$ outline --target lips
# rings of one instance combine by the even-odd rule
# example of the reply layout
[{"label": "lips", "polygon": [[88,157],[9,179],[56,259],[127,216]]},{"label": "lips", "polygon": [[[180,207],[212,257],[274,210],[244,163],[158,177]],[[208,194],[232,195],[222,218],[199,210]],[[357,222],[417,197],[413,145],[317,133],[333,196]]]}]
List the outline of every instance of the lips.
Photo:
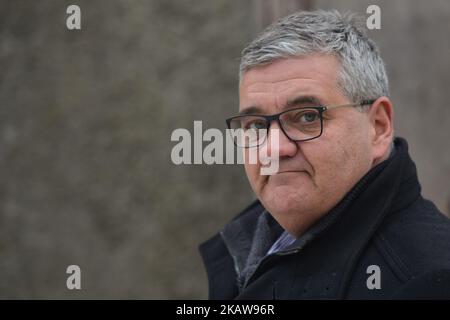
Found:
[{"label": "lips", "polygon": [[279,177],[293,178],[299,177],[299,179],[302,175],[309,175],[309,173],[307,171],[303,170],[285,170],[278,172],[268,177],[274,178],[278,176]]},{"label": "lips", "polygon": [[268,176],[266,182],[273,186],[286,185],[297,185],[298,182],[303,181],[310,178],[309,173],[303,170],[284,170],[278,173]]},{"label": "lips", "polygon": [[277,172],[277,174],[286,173],[308,173],[304,170],[285,170]]}]

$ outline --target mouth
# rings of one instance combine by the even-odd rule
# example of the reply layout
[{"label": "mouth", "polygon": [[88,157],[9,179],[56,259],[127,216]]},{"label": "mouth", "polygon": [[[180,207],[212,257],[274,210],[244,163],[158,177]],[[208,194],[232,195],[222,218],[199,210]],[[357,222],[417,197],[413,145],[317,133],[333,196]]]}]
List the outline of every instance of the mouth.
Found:
[{"label": "mouth", "polygon": [[266,176],[262,184],[262,189],[267,188],[268,192],[273,192],[274,188],[283,187],[287,187],[291,188],[293,187],[297,189],[301,186],[308,187],[307,185],[312,178],[309,172],[305,170],[283,170],[275,174]]},{"label": "mouth", "polygon": [[267,177],[270,179],[271,178],[275,178],[276,180],[276,177],[283,178],[281,177],[288,178],[292,178],[299,177],[303,175],[309,175],[309,173],[307,171],[303,170],[283,170]]},{"label": "mouth", "polygon": [[283,171],[277,172],[277,174],[290,173],[307,173],[306,171],[302,170],[287,170]]}]

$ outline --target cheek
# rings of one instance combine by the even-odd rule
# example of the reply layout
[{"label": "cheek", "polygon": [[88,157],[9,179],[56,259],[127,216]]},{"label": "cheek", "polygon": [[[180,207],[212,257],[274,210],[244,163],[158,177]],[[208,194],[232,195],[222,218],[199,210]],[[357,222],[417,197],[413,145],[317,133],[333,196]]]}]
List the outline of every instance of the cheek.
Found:
[{"label": "cheek", "polygon": [[248,160],[247,156],[246,156],[244,165],[246,174],[251,185],[251,186],[255,193],[257,193],[260,188],[261,181],[260,168],[259,164],[249,164]]},{"label": "cheek", "polygon": [[[349,128],[344,131],[335,131],[333,135],[324,136],[323,139],[319,139],[316,145],[311,146],[310,150],[305,150],[305,154],[309,155],[308,159],[313,167],[315,175],[314,179],[316,184],[323,192],[328,193],[339,192],[339,189],[347,190],[363,176],[370,168],[370,149],[367,145],[366,140],[361,137],[364,133],[358,130],[354,130]],[[352,132],[351,136],[347,132]]]},{"label": "cheek", "polygon": [[322,141],[309,149],[312,150],[305,150],[305,154],[307,158],[314,170],[314,179],[318,187],[323,188],[331,184],[342,170],[342,165],[347,157],[347,153],[345,149],[341,147],[343,145],[338,141],[333,141],[332,143],[328,143],[328,141]]}]

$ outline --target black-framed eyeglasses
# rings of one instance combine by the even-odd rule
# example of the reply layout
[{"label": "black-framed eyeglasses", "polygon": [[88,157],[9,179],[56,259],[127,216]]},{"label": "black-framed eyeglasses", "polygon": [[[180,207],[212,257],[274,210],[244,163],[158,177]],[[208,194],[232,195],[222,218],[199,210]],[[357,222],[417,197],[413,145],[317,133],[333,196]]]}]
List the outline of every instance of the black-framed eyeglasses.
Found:
[{"label": "black-framed eyeglasses", "polygon": [[281,129],[288,139],[296,142],[312,140],[321,136],[323,131],[323,113],[328,110],[338,108],[370,105],[374,103],[375,99],[370,100],[365,100],[360,103],[349,104],[333,106],[324,106],[302,107],[286,110],[277,114],[269,115],[261,115],[251,114],[234,116],[225,120],[229,129],[238,133],[233,135],[235,145],[244,148],[258,147],[264,143],[268,134],[272,121],[277,121]]}]

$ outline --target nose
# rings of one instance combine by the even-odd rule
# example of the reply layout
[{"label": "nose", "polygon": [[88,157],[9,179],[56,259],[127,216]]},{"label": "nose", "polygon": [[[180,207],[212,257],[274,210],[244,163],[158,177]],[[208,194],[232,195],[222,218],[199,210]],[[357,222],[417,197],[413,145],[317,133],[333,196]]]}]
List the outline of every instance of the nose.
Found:
[{"label": "nose", "polygon": [[[270,126],[269,132],[265,142],[261,147],[262,154],[265,154],[270,157],[278,151],[278,157],[281,159],[287,157],[293,157],[297,153],[298,149],[297,143],[289,139],[281,128],[279,122],[273,121]],[[266,150],[262,149],[265,148]]]}]

